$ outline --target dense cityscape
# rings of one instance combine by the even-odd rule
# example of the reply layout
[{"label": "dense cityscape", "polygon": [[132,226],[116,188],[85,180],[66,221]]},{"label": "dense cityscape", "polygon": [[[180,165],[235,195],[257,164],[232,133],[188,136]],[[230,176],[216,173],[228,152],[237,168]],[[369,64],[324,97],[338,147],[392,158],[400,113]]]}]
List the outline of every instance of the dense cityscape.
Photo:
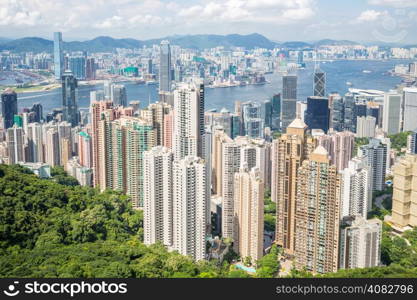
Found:
[{"label": "dense cityscape", "polygon": [[[1,215],[2,276],[9,277],[276,277],[346,276],[350,270],[368,278],[380,270],[380,276],[416,277],[417,223],[417,46],[365,45],[349,41],[323,40],[314,44],[299,42],[276,43],[256,34],[248,36],[235,35],[228,45],[211,47],[208,37],[192,41],[162,39],[145,41],[100,37],[91,42],[64,42],[62,32],[53,32],[50,40],[34,38],[0,42],[0,173]],[[128,271],[107,261],[113,271],[98,273],[80,266],[47,272],[47,268],[19,267],[25,257],[31,262],[31,250],[86,244],[86,252],[100,253],[96,240],[101,240],[120,255],[125,247],[140,252],[137,257],[153,254],[181,264],[195,264],[192,271],[165,266],[145,269],[155,262],[139,263]],[[391,86],[358,88],[349,80],[342,83],[348,92],[329,89],[325,67],[338,61],[361,61],[392,62],[392,68],[377,76],[388,76],[399,83]],[[238,99],[216,108],[206,106],[208,90],[227,90],[251,86],[270,86],[275,92],[249,101]],[[134,99],[128,93],[127,84],[136,89],[147,87],[147,98]],[[86,108],[80,105],[80,89],[90,87]],[[52,100],[47,104],[41,100],[25,107],[27,99],[39,99],[49,94]],[[30,210],[45,213],[45,224],[36,228],[39,220]],[[300,84],[311,86],[308,98],[300,97]],[[312,69],[311,82],[301,82],[300,74]],[[260,46],[247,45],[249,39],[256,39]],[[377,73],[371,69],[362,69],[362,75]],[[54,229],[48,233],[42,227]]]}]

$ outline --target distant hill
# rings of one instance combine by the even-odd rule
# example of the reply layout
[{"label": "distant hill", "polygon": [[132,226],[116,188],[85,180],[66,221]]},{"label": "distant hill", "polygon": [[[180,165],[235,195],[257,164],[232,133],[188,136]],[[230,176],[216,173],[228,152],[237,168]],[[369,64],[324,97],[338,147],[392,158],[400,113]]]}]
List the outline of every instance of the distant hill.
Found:
[{"label": "distant hill", "polygon": [[[344,40],[340,41],[327,39],[319,41],[315,43],[308,43],[300,41],[292,41],[280,43],[275,42],[258,33],[243,35],[238,34],[222,35],[205,34],[197,35],[176,35],[163,38],[146,40],[139,40],[127,38],[122,39],[118,39],[107,36],[102,36],[86,41],[78,41],[64,42],[63,45],[66,51],[110,52],[118,48],[124,48],[131,49],[158,44],[163,40],[169,40],[171,44],[180,46],[184,48],[199,49],[211,48],[221,46],[228,48],[233,47],[243,47],[247,49],[261,48],[272,49],[275,47],[279,47],[287,49],[307,49],[324,45],[356,45],[357,43]],[[36,37],[27,37],[14,40],[0,38],[0,50],[11,50],[17,52],[53,52],[53,41]]]}]

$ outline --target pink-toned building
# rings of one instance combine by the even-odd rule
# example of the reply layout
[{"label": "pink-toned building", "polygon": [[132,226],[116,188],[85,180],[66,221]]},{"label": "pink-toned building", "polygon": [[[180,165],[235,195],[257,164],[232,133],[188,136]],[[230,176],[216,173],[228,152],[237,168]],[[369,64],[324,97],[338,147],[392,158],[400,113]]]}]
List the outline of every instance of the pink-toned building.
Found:
[{"label": "pink-toned building", "polygon": [[86,132],[82,131],[78,133],[78,151],[79,161],[80,165],[88,168],[92,168],[93,164],[92,159],[92,139],[90,135]]},{"label": "pink-toned building", "polygon": [[165,115],[164,120],[164,124],[163,128],[164,132],[163,137],[164,137],[163,142],[163,146],[168,148],[171,149],[172,149],[173,129],[173,112],[172,109],[170,113]]},{"label": "pink-toned building", "polygon": [[342,132],[329,132],[329,134],[317,137],[318,143],[326,149],[330,156],[331,160],[331,164],[336,165],[338,171],[342,170],[348,167],[348,162],[352,159],[354,150],[354,141],[355,137],[354,133],[347,131]]}]

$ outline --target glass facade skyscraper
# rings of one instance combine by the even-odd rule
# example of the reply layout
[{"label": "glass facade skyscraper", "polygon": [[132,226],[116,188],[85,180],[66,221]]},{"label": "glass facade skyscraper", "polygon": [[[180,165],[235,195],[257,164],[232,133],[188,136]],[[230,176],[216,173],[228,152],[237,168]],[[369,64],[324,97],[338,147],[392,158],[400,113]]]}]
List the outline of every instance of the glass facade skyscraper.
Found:
[{"label": "glass facade skyscraper", "polygon": [[62,44],[62,33],[60,32],[55,32],[54,35],[54,67],[55,77],[57,80],[61,79],[64,69],[64,62]]},{"label": "glass facade skyscraper", "polygon": [[72,72],[64,72],[62,79],[62,104],[64,115],[64,120],[68,122],[73,126],[77,126],[79,122],[79,114],[77,100],[78,83]]},{"label": "glass facade skyscraper", "polygon": [[10,89],[6,89],[1,96],[1,116],[3,129],[7,129],[13,126],[14,121],[14,117],[17,113],[17,93]]},{"label": "glass facade skyscraper", "polygon": [[162,92],[170,92],[171,90],[172,75],[171,72],[171,52],[170,45],[168,41],[162,41],[160,47],[160,58],[159,79],[159,91]]},{"label": "glass facade skyscraper", "polygon": [[310,129],[321,129],[326,133],[329,129],[329,115],[330,115],[328,103],[328,98],[312,96],[307,98],[307,109],[305,113],[305,122]]}]

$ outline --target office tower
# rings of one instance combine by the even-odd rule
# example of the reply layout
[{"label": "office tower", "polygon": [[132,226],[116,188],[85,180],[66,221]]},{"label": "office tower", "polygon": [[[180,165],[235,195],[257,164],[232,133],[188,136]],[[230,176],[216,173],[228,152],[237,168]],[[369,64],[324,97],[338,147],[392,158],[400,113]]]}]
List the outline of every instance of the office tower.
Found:
[{"label": "office tower", "polygon": [[158,146],[144,153],[144,243],[148,245],[160,242],[167,246],[171,246],[173,242],[172,240],[173,236],[173,185],[172,171],[173,155],[169,148]]},{"label": "office tower", "polygon": [[95,80],[96,78],[96,66],[94,58],[87,58],[86,63],[86,79],[89,80]]},{"label": "office tower", "polygon": [[413,131],[408,137],[407,144],[407,152],[411,154],[417,154],[417,131]]},{"label": "office tower", "polygon": [[64,120],[68,122],[73,126],[77,126],[79,122],[78,99],[77,100],[78,94],[78,83],[76,79],[71,72],[64,72],[62,79],[62,104],[63,110]]},{"label": "office tower", "polygon": [[371,138],[375,137],[376,122],[376,118],[371,116],[367,116],[365,117],[358,117],[357,120],[357,128],[356,137],[361,138]]},{"label": "office tower", "polygon": [[151,120],[150,120],[153,125],[153,127],[156,131],[156,144],[159,145],[163,145],[164,139],[164,120],[167,115],[171,113],[172,109],[171,106],[165,103],[156,102],[149,105],[147,109],[151,114]]},{"label": "office tower", "polygon": [[43,106],[39,103],[34,103],[30,111],[34,113],[33,114],[32,122],[36,122],[40,123],[43,119]]},{"label": "office tower", "polygon": [[282,130],[285,131],[288,126],[296,117],[296,113],[297,91],[297,76],[293,75],[287,75],[283,77],[283,82],[282,103],[282,107],[281,105],[282,110],[281,114]]},{"label": "office tower", "polygon": [[344,101],[342,97],[338,94],[333,94],[329,96],[329,100],[331,109],[330,118],[330,128],[331,128],[335,131],[339,132],[344,130]]},{"label": "office tower", "polygon": [[335,165],[339,171],[344,169],[348,167],[349,162],[353,156],[355,141],[355,135],[348,131],[338,132],[331,131],[329,134],[321,136],[317,138],[319,145],[323,146],[329,154],[330,156],[331,163]]},{"label": "office tower", "polygon": [[314,73],[314,82],[313,95],[317,97],[321,97],[322,98],[326,96],[326,74],[318,67],[316,67]]},{"label": "office tower", "polygon": [[266,100],[262,102],[262,118],[264,123],[264,127],[267,127],[271,128],[272,126],[272,104],[271,100]]},{"label": "office tower", "polygon": [[127,107],[127,98],[126,89],[124,85],[120,85],[112,84],[111,87],[111,99],[113,103],[114,106],[120,106]]},{"label": "office tower", "polygon": [[229,137],[233,137],[233,116],[225,107],[218,112],[207,112],[205,113],[206,125],[215,126],[213,127],[219,128],[221,127]]},{"label": "office tower", "polygon": [[382,222],[377,219],[366,220],[366,218],[360,217],[348,218],[342,221],[342,228],[340,232],[340,263],[339,265],[340,269],[351,269],[376,267],[380,266],[382,231]]},{"label": "office tower", "polygon": [[209,197],[207,193],[206,170],[206,163],[199,157],[188,156],[180,161],[174,161],[173,170],[173,250],[177,250],[180,254],[189,256],[195,260],[202,260],[206,258],[206,237],[207,213]]},{"label": "office tower", "polygon": [[264,122],[262,118],[262,106],[260,103],[250,102],[246,102],[241,104],[242,117],[243,131],[244,135],[248,136],[252,138],[262,138],[263,136]]},{"label": "office tower", "polygon": [[164,92],[170,92],[171,90],[171,83],[172,79],[171,74],[171,52],[170,45],[168,41],[162,41],[160,47],[160,57],[159,78],[159,91]]},{"label": "office tower", "polygon": [[174,115],[173,142],[174,156],[176,160],[182,159],[186,156],[202,156],[202,140],[204,132],[204,85],[200,84],[184,84],[174,91]]},{"label": "office tower", "polygon": [[388,148],[387,144],[379,139],[372,138],[368,145],[361,146],[358,151],[359,157],[366,157],[367,164],[370,168],[371,172],[371,186],[373,191],[383,191],[385,188],[385,182],[387,167],[387,158]]},{"label": "office tower", "polygon": [[296,193],[296,201],[293,218],[295,232],[294,245],[295,265],[298,270],[304,269],[313,273],[321,273],[336,272],[338,268],[339,226],[340,192],[340,177],[335,166],[330,163],[327,152],[322,146],[318,146],[310,156],[308,160],[303,161],[298,171],[298,179]]},{"label": "office tower", "polygon": [[[228,142],[226,141],[222,144],[221,177],[218,179],[222,180],[221,185],[223,201],[222,206],[222,237],[227,238],[233,238],[234,222],[234,174],[240,170],[241,164],[241,151],[240,147],[236,142],[232,141]],[[217,186],[217,190],[220,188]]]},{"label": "office tower", "polygon": [[273,141],[272,166],[272,199],[277,205],[276,243],[285,249],[288,254],[294,254],[295,222],[294,218],[295,212],[298,174],[297,170],[302,163],[314,149],[316,145],[315,141],[306,134],[307,127],[300,119],[296,119],[287,127],[287,132],[278,139]]},{"label": "office tower", "polygon": [[272,130],[280,130],[281,120],[281,94],[275,94],[272,98]]},{"label": "office tower", "polygon": [[396,134],[400,132],[401,108],[402,99],[402,95],[396,92],[390,92],[385,94],[384,98],[383,115],[383,130],[389,135]]},{"label": "office tower", "polygon": [[85,80],[86,78],[86,58],[83,56],[74,56],[69,58],[69,69],[77,80]]},{"label": "office tower", "polygon": [[403,91],[403,104],[401,107],[402,111],[401,116],[402,114],[402,130],[400,131],[412,131],[416,129],[417,127],[417,117],[416,119],[417,111],[417,88],[404,88]]},{"label": "office tower", "polygon": [[148,59],[147,66],[147,74],[153,74],[153,63],[152,59]]},{"label": "office tower", "polygon": [[60,80],[63,74],[64,68],[65,70],[64,63],[63,51],[62,40],[62,33],[60,32],[54,32],[54,66],[55,78],[56,80]]},{"label": "office tower", "polygon": [[16,164],[19,162],[25,162],[24,134],[23,129],[18,127],[15,124],[14,126],[7,129],[6,139],[9,157],[9,164]]},{"label": "office tower", "polygon": [[104,91],[100,90],[96,91],[91,91],[90,94],[90,102],[104,101],[105,99]]},{"label": "office tower", "polygon": [[344,130],[345,130],[356,133],[356,125],[355,108],[355,104],[356,102],[354,96],[349,93],[345,95],[344,100]]},{"label": "office tower", "polygon": [[340,171],[342,177],[341,194],[341,213],[340,218],[351,216],[361,216],[366,219],[368,211],[372,210],[372,191],[370,187],[370,170],[366,160],[366,158],[353,158],[349,163],[348,167]]},{"label": "office tower", "polygon": [[7,129],[13,126],[14,122],[14,116],[17,115],[17,95],[15,91],[9,88],[8,88],[2,93],[1,98],[1,115],[2,123],[1,125],[3,129]]},{"label": "office tower", "polygon": [[383,107],[383,103],[379,103],[370,101],[367,102],[367,107],[366,116],[374,117],[376,120],[376,125],[380,128],[382,128],[382,123],[383,115],[382,117]]},{"label": "office tower", "polygon": [[417,155],[407,155],[397,163],[393,168],[394,182],[394,186],[392,210],[392,223],[397,227],[403,228],[410,226],[417,227]]},{"label": "office tower", "polygon": [[59,166],[60,164],[60,144],[58,131],[56,127],[52,127],[48,129],[47,129],[46,133],[45,144],[45,162],[51,166],[53,167],[55,166]]},{"label": "office tower", "polygon": [[32,162],[45,162],[44,150],[43,129],[42,125],[38,123],[31,123],[29,124],[28,125],[27,133],[28,143],[28,152],[30,153],[31,161]]},{"label": "office tower", "polygon": [[92,168],[93,167],[92,150],[92,138],[88,133],[84,131],[80,131],[77,135],[78,141],[78,153],[79,161],[80,165],[88,168]]},{"label": "office tower", "polygon": [[311,129],[321,129],[326,133],[329,129],[329,117],[330,115],[328,98],[314,96],[307,98],[307,109],[305,113],[305,122],[307,126]]},{"label": "office tower", "polygon": [[250,258],[253,264],[263,256],[264,211],[264,186],[258,170],[254,167],[250,172],[248,168],[243,167],[234,177],[234,203],[235,201],[234,213],[235,223],[233,245],[235,251],[242,259],[246,258]]},{"label": "office tower", "polygon": [[113,84],[111,80],[105,80],[103,83],[103,89],[105,100],[107,100],[111,101],[112,99],[111,90],[112,84]]}]

